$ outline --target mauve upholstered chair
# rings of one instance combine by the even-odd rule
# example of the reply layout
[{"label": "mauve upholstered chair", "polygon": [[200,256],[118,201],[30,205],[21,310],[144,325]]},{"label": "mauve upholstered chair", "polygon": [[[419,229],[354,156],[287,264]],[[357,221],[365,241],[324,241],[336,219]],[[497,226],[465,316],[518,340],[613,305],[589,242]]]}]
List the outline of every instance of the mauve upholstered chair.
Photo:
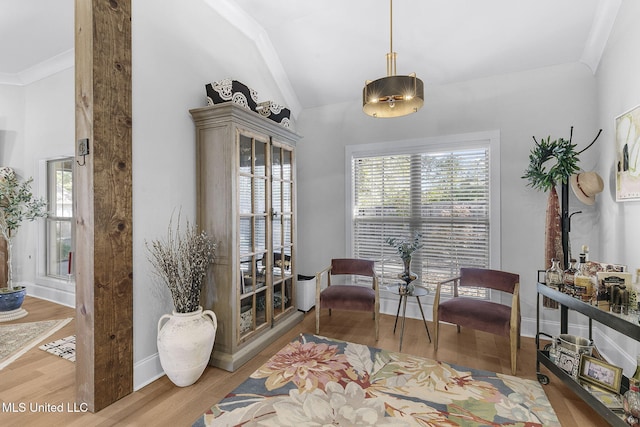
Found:
[{"label": "mauve upholstered chair", "polygon": [[[320,309],[329,309],[329,316],[332,309],[352,311],[363,311],[372,312],[375,325],[375,337],[378,341],[379,331],[379,291],[378,280],[374,268],[374,261],[359,259],[331,259],[331,265],[316,274],[316,305],[315,309],[316,319],[316,334],[319,334],[320,324]],[[372,286],[338,284],[331,285],[331,277],[336,275],[351,275],[371,277]],[[326,286],[323,290],[322,281],[322,275],[326,276]]]},{"label": "mauve upholstered chair", "polygon": [[[520,322],[521,324],[519,293],[519,275],[502,271],[477,268],[460,268],[460,276],[443,281],[438,284],[433,307],[433,321],[435,326],[434,345],[436,352],[438,348],[439,326],[440,321],[456,324],[458,332],[460,332],[460,326],[508,337],[510,341],[511,371],[512,375],[516,375],[516,368],[517,350],[520,346]],[[511,295],[510,304],[503,304],[491,301],[459,296],[459,288],[464,286],[479,287],[501,291]],[[453,284],[453,297],[447,300],[440,301],[441,287],[449,283]]]}]

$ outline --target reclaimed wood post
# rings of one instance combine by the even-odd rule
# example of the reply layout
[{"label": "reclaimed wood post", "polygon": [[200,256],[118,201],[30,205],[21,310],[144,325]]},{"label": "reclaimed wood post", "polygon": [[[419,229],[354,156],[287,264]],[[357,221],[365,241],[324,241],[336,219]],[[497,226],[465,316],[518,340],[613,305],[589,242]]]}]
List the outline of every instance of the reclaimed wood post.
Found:
[{"label": "reclaimed wood post", "polygon": [[76,360],[76,400],[93,412],[98,411],[133,391],[133,316],[132,181],[131,32],[131,0],[75,0],[76,157],[74,185],[77,197],[74,216],[76,221],[76,250],[74,259],[76,268],[76,327],[77,331]]}]

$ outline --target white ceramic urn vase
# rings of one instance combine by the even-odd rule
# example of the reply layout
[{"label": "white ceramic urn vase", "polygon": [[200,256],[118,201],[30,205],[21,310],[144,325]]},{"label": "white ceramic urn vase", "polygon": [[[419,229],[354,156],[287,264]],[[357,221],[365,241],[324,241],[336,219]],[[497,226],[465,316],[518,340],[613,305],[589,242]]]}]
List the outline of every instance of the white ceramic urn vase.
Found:
[{"label": "white ceramic urn vase", "polygon": [[217,319],[215,313],[209,310],[203,311],[201,306],[196,312],[165,314],[159,319],[158,324],[157,344],[161,365],[169,379],[176,385],[182,387],[191,385],[197,381],[204,371],[209,361],[213,347],[217,328]]}]

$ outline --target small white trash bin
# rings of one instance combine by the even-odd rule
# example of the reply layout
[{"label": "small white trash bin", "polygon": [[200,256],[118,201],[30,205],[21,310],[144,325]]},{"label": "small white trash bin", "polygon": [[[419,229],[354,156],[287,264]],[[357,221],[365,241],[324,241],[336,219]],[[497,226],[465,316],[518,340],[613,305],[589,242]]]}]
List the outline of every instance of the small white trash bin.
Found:
[{"label": "small white trash bin", "polygon": [[296,285],[296,305],[297,309],[302,311],[307,312],[314,307],[315,303],[315,276],[298,275]]}]

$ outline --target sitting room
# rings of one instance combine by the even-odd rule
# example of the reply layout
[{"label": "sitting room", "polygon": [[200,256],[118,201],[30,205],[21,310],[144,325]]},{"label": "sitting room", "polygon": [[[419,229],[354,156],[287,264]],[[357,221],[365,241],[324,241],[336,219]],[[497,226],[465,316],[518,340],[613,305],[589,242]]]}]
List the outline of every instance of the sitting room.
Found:
[{"label": "sitting room", "polygon": [[[493,1],[389,1],[260,2],[249,0],[207,0],[150,2],[89,0],[10,0],[0,6],[4,18],[0,86],[0,241],[0,344],[0,424],[5,425],[312,425],[624,425],[637,421],[628,406],[640,398],[636,386],[640,333],[638,318],[640,216],[640,88],[638,56],[640,3],[632,0]],[[22,289],[24,300],[2,312],[3,297]],[[28,207],[14,222],[6,222],[21,204]],[[197,323],[198,331],[185,333],[186,323]],[[30,198],[12,191],[23,184]],[[30,204],[42,202],[47,214]]]}]

